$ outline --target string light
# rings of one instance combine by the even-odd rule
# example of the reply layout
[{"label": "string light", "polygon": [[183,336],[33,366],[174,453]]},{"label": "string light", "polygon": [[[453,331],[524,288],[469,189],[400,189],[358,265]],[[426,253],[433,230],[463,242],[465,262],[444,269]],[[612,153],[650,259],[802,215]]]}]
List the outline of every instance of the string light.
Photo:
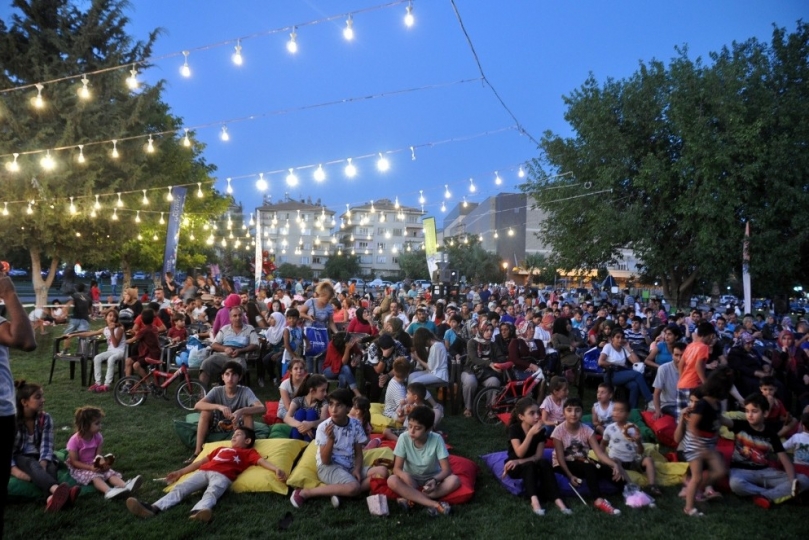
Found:
[{"label": "string light", "polygon": [[173,202],[174,199],[172,190],[172,186],[168,186],[168,193],[166,197],[166,200],[169,202]]},{"label": "string light", "polygon": [[406,8],[406,14],[404,18],[404,23],[406,27],[411,28],[414,24],[413,8],[412,3],[410,3]]},{"label": "string light", "polygon": [[90,92],[88,86],[89,81],[85,75],[83,75],[81,81],[83,86],[79,88],[77,92],[80,98],[86,100],[90,98]]},{"label": "string light", "polygon": [[354,38],[353,22],[352,17],[349,13],[346,23],[346,27],[343,30],[343,34],[344,38],[348,41],[352,41]]},{"label": "string light", "polygon": [[469,180],[470,184],[469,190],[472,194],[473,193],[476,191],[476,186],[475,186],[473,178],[470,178]]},{"label": "string light", "polygon": [[233,193],[233,189],[231,183],[231,178],[229,177],[226,179],[227,183],[226,191],[228,194],[232,194]]},{"label": "string light", "polygon": [[33,214],[33,212],[32,203],[30,202],[29,201],[28,206],[26,212],[29,215]]},{"label": "string light", "polygon": [[398,200],[398,196],[396,196],[395,199],[394,208],[398,210],[400,207],[399,201]]},{"label": "string light", "polygon": [[260,173],[259,179],[256,182],[256,188],[260,191],[266,191],[268,188],[268,184],[266,180],[264,178],[264,173]]},{"label": "string light", "polygon": [[389,170],[390,166],[389,160],[381,153],[379,153],[379,158],[376,165],[378,170],[381,172],[386,172]]},{"label": "string light", "polygon": [[319,164],[313,175],[314,179],[318,182],[322,182],[325,180],[326,176],[325,172],[322,166],[322,164]]},{"label": "string light", "polygon": [[19,153],[13,153],[13,161],[9,162],[6,163],[6,167],[9,172],[18,172],[19,170],[19,165],[17,162],[18,156],[19,158]]},{"label": "string light", "polygon": [[500,185],[502,184],[502,180],[497,171],[495,171],[495,184],[499,186]]},{"label": "string light", "polygon": [[9,215],[8,208],[7,210],[8,203],[6,202],[5,201],[4,206],[2,213],[3,216],[7,216]]},{"label": "string light", "polygon": [[188,62],[189,51],[182,51],[184,58],[184,62],[180,69],[180,72],[183,77],[191,77],[191,71]]},{"label": "string light", "polygon": [[95,210],[100,210],[101,208],[101,206],[99,200],[99,195],[96,194],[95,197],[95,202],[93,208]]},{"label": "string light", "polygon": [[203,192],[201,188],[201,183],[197,182],[198,187],[197,196],[199,198],[203,198],[204,196]]},{"label": "string light", "polygon": [[508,232],[508,236],[514,236],[514,232],[512,228],[510,227],[509,226]]},{"label": "string light", "polygon": [[290,167],[289,172],[289,173],[286,177],[286,183],[291,187],[297,186],[298,184],[298,178],[294,173],[294,169]]},{"label": "string light", "polygon": [[69,210],[71,214],[75,215],[77,211],[75,205],[73,201],[74,199],[74,197],[70,197],[70,201]]},{"label": "string light", "polygon": [[188,137],[189,128],[184,128],[185,134],[182,142],[183,146],[187,147],[191,147],[191,142],[189,136]]},{"label": "string light", "polygon": [[117,194],[117,199],[116,206],[119,208],[123,208],[123,202],[121,198],[121,194],[119,191]]},{"label": "string light", "polygon": [[164,216],[164,212],[161,212],[160,215],[159,223],[160,225],[164,225],[165,223]]},{"label": "string light", "polygon": [[40,160],[40,164],[45,171],[50,171],[54,169],[56,165],[55,162],[51,156],[48,149],[45,156]]},{"label": "string light", "polygon": [[469,205],[468,204],[466,200],[465,197],[466,196],[462,197],[462,203],[464,208],[465,208]]},{"label": "string light", "polygon": [[136,216],[134,220],[136,224],[141,222],[140,214],[139,216],[139,211],[140,210],[136,211]]},{"label": "string light", "polygon": [[297,35],[296,32],[296,27],[293,26],[292,31],[290,34],[290,38],[286,45],[286,47],[289,53],[294,54],[298,51],[298,46],[296,40]]},{"label": "string light", "polygon": [[44,85],[38,83],[35,86],[37,90],[37,95],[32,101],[34,107],[40,109],[44,108],[44,101],[42,97],[42,90],[44,89]]},{"label": "string light", "polygon": [[451,194],[448,188],[448,185],[445,184],[445,190],[444,197],[447,199],[451,198]]},{"label": "string light", "polygon": [[498,233],[499,232],[495,231],[493,236],[496,240],[499,236]]},{"label": "string light", "polygon": [[154,240],[152,241],[158,241],[158,235],[156,234],[154,234],[152,239]]},{"label": "string light", "polygon": [[86,159],[83,153],[83,149],[84,145],[78,145],[79,150],[79,154],[77,157],[77,162],[80,163],[85,163]]},{"label": "string light", "polygon": [[424,205],[426,201],[423,195],[423,190],[419,190],[420,195],[419,198],[419,203],[422,205]]},{"label": "string light", "polygon": [[444,202],[442,201],[441,207],[441,211],[442,213],[446,212],[446,207]]},{"label": "string light", "polygon": [[119,153],[117,149],[117,140],[112,140],[113,145],[113,149],[111,153],[111,157],[115,159],[119,158]]},{"label": "string light", "polygon": [[142,203],[144,206],[148,206],[149,204],[149,200],[147,196],[146,189],[143,189],[142,192],[143,192]]},{"label": "string light", "polygon": [[223,142],[227,142],[230,138],[226,126],[222,126],[221,132],[220,134],[220,138]]},{"label": "string light", "polygon": [[518,176],[519,178],[523,178],[525,175],[525,173],[522,166],[520,166],[518,170]]},{"label": "string light", "polygon": [[240,66],[243,64],[243,58],[241,54],[242,48],[240,44],[240,40],[237,40],[237,44],[235,47],[235,52],[232,56],[232,60],[235,65]]},{"label": "string light", "polygon": [[117,209],[118,208],[114,208],[113,213],[111,217],[111,218],[113,221],[117,221],[118,220]]},{"label": "string light", "polygon": [[410,146],[411,156],[411,160],[414,161],[416,160],[416,155],[415,148],[414,146]]},{"label": "string light", "polygon": [[147,153],[154,153],[155,150],[153,144],[153,140],[152,135],[149,135],[149,138],[147,142],[147,146],[146,149]]},{"label": "string light", "polygon": [[355,166],[354,166],[352,162],[352,158],[348,158],[347,161],[348,162],[344,170],[346,177],[351,178],[352,178],[357,175],[357,170]]},{"label": "string light", "polygon": [[137,76],[138,72],[135,65],[133,63],[132,69],[129,71],[130,75],[125,81],[128,88],[132,90],[136,90],[139,86],[139,81],[137,80]]}]

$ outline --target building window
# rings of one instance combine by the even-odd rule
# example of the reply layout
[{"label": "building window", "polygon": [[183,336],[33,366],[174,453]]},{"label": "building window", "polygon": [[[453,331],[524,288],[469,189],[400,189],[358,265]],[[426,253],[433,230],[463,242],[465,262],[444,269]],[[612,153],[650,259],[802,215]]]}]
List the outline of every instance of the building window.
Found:
[{"label": "building window", "polygon": [[300,264],[310,265],[310,258],[307,256],[304,256],[300,257]]},{"label": "building window", "polygon": [[277,262],[280,263],[284,263],[288,262],[288,258],[286,255],[282,255],[277,257]]},{"label": "building window", "polygon": [[398,257],[392,257],[392,263],[395,264],[399,264],[399,260]]},{"label": "building window", "polygon": [[313,256],[312,263],[315,264],[324,264],[322,257],[318,256],[314,257]]},{"label": "building window", "polygon": [[403,230],[401,229],[393,229],[393,236],[403,236]]},{"label": "building window", "polygon": [[377,256],[377,258],[376,262],[379,264],[386,264],[387,262],[387,257],[385,256]]},{"label": "building window", "polygon": [[377,230],[377,234],[380,235],[385,235],[387,231],[384,227],[379,227]]},{"label": "building window", "polygon": [[380,250],[385,250],[385,243],[378,243],[377,245],[377,249]]},{"label": "building window", "polygon": [[367,235],[369,234],[369,230],[367,227],[363,227],[358,229],[358,234],[361,235]]},{"label": "building window", "polygon": [[368,246],[368,242],[363,241],[359,241],[361,242],[358,242],[358,248],[361,249],[366,249]]},{"label": "building window", "polygon": [[373,257],[371,256],[361,256],[360,259],[360,263],[363,264],[372,264],[373,262]]}]

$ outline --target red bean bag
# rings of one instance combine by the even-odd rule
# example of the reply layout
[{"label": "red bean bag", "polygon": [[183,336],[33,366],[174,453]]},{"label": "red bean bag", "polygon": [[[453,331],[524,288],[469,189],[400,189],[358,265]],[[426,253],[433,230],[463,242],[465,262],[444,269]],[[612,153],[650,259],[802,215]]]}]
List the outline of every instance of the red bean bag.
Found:
[{"label": "red bean bag", "polygon": [[[460,456],[450,455],[449,460],[453,474],[459,477],[461,485],[458,489],[441,499],[443,501],[453,505],[466,503],[473,497],[477,474],[479,467],[471,460]],[[371,478],[371,494],[383,494],[388,498],[394,500],[399,496],[387,486],[387,480],[379,478]]]},{"label": "red bean bag", "polygon": [[268,425],[272,425],[276,424],[283,423],[282,419],[278,418],[277,414],[278,410],[279,402],[277,401],[266,401],[265,403],[266,411],[263,417],[264,422]]},{"label": "red bean bag", "polygon": [[674,418],[668,415],[664,415],[659,419],[655,421],[653,412],[643,411],[641,414],[644,421],[654,433],[657,440],[662,445],[673,448],[678,446],[674,438],[677,423]]}]

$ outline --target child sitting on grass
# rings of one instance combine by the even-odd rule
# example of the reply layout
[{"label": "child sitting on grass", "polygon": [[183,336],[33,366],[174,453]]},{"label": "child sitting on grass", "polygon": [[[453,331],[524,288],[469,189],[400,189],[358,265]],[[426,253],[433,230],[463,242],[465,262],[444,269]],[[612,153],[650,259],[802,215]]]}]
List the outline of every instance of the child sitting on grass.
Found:
[{"label": "child sitting on grass", "polygon": [[19,480],[32,483],[48,495],[45,512],[57,512],[68,502],[75,502],[80,490],[79,486],[69,487],[67,483],[60,483],[57,478],[58,463],[54,453],[54,434],[52,417],[44,411],[44,400],[42,386],[18,380],[15,384],[16,390],[16,428],[11,463],[11,475]]},{"label": "child sitting on grass", "polygon": [[798,425],[798,421],[789,413],[784,405],[776,396],[777,387],[775,377],[771,376],[765,376],[760,379],[759,384],[759,389],[761,394],[766,397],[769,403],[769,411],[766,417],[765,421],[769,426],[774,428],[780,438],[785,438],[794,433]]},{"label": "child sitting on grass", "polygon": [[599,435],[603,435],[605,428],[613,422],[613,404],[612,400],[613,394],[613,389],[611,385],[605,382],[598,384],[596,400],[592,408],[592,420],[595,432]]},{"label": "child sitting on grass", "polygon": [[432,431],[434,420],[434,413],[428,406],[417,406],[408,415],[408,429],[398,439],[394,452],[394,462],[393,475],[388,478],[388,487],[402,498],[396,500],[405,511],[414,503],[427,507],[430,516],[449,515],[451,508],[449,504],[438,500],[459,488],[461,484],[459,478],[452,473],[449,463],[449,455],[442,437]]},{"label": "child sitting on grass", "polygon": [[371,477],[385,478],[388,474],[387,468],[381,466],[369,468],[363,466],[362,446],[368,441],[359,421],[348,416],[352,403],[353,393],[347,389],[337,389],[328,396],[328,413],[331,417],[318,426],[315,441],[317,447],[316,458],[318,479],[324,484],[315,488],[295,489],[289,499],[295,508],[300,508],[307,499],[314,497],[330,497],[332,506],[337,509],[341,503],[339,497],[354,497],[369,490]]},{"label": "child sitting on grass", "polygon": [[215,449],[207,456],[181,469],[168,473],[165,480],[169,483],[175,482],[187,473],[198,471],[185,481],[178,485],[169,493],[154,503],[149,504],[132,497],[127,499],[126,505],[130,512],[139,517],[151,517],[174,506],[193,493],[205,489],[203,496],[191,510],[189,518],[206,523],[212,520],[212,509],[220,498],[241,473],[251,466],[257,465],[275,473],[279,480],[285,481],[287,476],[283,470],[266,460],[254,449],[255,433],[251,428],[239,427],[234,430],[231,440],[231,447],[220,447]]},{"label": "child sitting on grass", "polygon": [[794,452],[793,462],[796,473],[803,474],[809,476],[809,413],[804,412],[801,416],[801,422],[800,431],[792,436],[790,439],[783,443],[785,450]]},{"label": "child sitting on grass", "polygon": [[309,442],[313,440],[318,426],[328,418],[326,395],[328,388],[328,381],[324,376],[316,374],[309,374],[291,402],[289,410],[284,418],[284,422],[293,428],[290,434],[290,438],[303,440]]},{"label": "child sitting on grass", "polygon": [[524,492],[529,499],[534,513],[540,516],[545,515],[545,511],[541,506],[541,501],[552,500],[565,515],[573,513],[559,496],[556,480],[550,463],[543,458],[546,439],[546,434],[539,416],[538,406],[531,397],[519,399],[512,412],[508,430],[509,445],[508,450],[508,460],[504,465],[503,474],[515,479],[522,479]]},{"label": "child sitting on grass", "polygon": [[[602,496],[599,483],[600,479],[607,479],[617,484],[623,484],[622,468],[603,452],[591,428],[581,422],[583,408],[581,399],[573,397],[566,400],[564,404],[564,413],[565,421],[555,428],[551,436],[554,443],[553,466],[556,473],[565,475],[574,489],[581,485],[583,477],[591,495],[595,497],[594,505],[596,509],[608,514],[619,515],[621,510],[616,509]],[[600,463],[607,466],[598,467],[588,459],[589,449],[594,451]]]},{"label": "child sitting on grass", "polygon": [[624,482],[631,483],[630,477],[625,470],[632,470],[646,473],[649,485],[648,492],[657,497],[662,494],[656,483],[654,462],[651,457],[644,457],[644,451],[640,429],[627,421],[629,416],[630,408],[628,402],[620,400],[615,400],[613,408],[613,417],[615,421],[605,428],[601,444],[611,459],[622,465]]},{"label": "child sitting on grass", "polygon": [[396,421],[403,424],[403,428],[399,429],[386,428],[383,432],[383,439],[395,441],[398,440],[399,436],[407,430],[407,417],[412,410],[418,406],[425,406],[429,408],[426,402],[427,391],[426,386],[421,383],[416,382],[408,385],[407,386],[405,399],[401,400],[396,410]]},{"label": "child sitting on grass", "polygon": [[102,458],[103,452],[102,419],[104,415],[103,411],[98,408],[86,406],[78,408],[75,413],[75,425],[78,431],[72,435],[67,444],[67,448],[69,452],[68,469],[73,479],[80,485],[87,485],[92,483],[95,488],[105,494],[105,499],[110,500],[120,498],[137,490],[142,482],[141,476],[136,476],[126,483],[122,478],[121,474],[111,469],[112,462],[115,458],[110,453]]},{"label": "child sitting on grass", "polygon": [[553,432],[554,428],[565,421],[564,407],[564,403],[569,393],[568,383],[565,377],[559,376],[554,376],[550,381],[548,389],[550,393],[544,400],[540,406],[540,410],[542,417],[542,423],[545,425],[546,435],[550,435]]}]

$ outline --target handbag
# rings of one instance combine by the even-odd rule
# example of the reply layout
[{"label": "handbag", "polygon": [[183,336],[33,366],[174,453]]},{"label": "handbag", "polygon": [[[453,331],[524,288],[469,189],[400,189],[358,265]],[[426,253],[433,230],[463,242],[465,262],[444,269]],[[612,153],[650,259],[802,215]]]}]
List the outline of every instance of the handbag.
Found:
[{"label": "handbag", "polygon": [[317,356],[325,353],[329,342],[328,328],[310,326],[303,329],[306,339],[306,348],[305,352],[306,356]]}]

